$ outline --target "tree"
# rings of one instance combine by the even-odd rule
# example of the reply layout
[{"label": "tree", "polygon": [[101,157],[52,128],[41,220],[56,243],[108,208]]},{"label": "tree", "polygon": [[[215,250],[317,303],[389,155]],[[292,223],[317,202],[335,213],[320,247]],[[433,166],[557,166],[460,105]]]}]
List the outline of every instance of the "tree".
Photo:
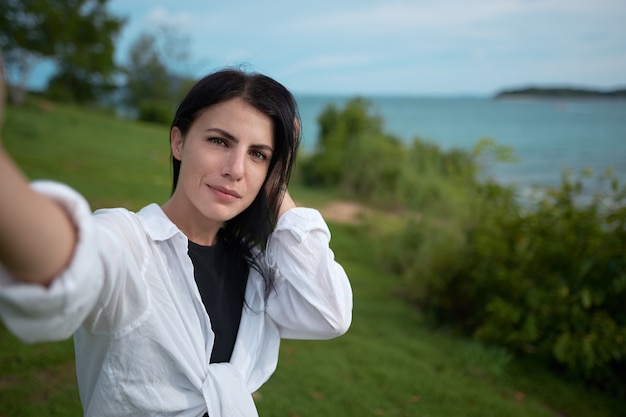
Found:
[{"label": "tree", "polygon": [[9,88],[9,97],[13,103],[23,102],[30,73],[36,63],[45,58],[51,59],[57,63],[57,73],[53,78],[51,85],[53,93],[63,92],[65,98],[83,102],[93,99],[99,88],[106,87],[115,71],[114,57],[114,40],[126,20],[108,15],[106,8],[107,0],[3,0],[0,4],[0,47],[4,54],[6,82]]},{"label": "tree", "polygon": [[125,67],[126,84],[125,99],[126,104],[136,111],[140,120],[163,123],[169,123],[176,103],[189,88],[193,80],[188,77],[177,74],[167,63],[176,63],[180,66],[187,58],[188,54],[184,46],[188,44],[186,39],[171,26],[159,26],[155,32],[140,34],[131,47],[128,59],[128,63]]},{"label": "tree", "polygon": [[343,109],[339,109],[333,104],[328,105],[322,112],[318,118],[318,122],[320,129],[318,140],[318,150],[311,158],[310,162],[305,171],[305,181],[312,185],[335,185],[346,181],[346,174],[354,168],[354,154],[363,148],[363,144],[375,137],[384,137],[382,118],[372,112],[372,103],[364,98],[357,97],[348,101]]},{"label": "tree", "polygon": [[129,54],[129,63],[125,69],[126,79],[126,101],[128,105],[136,109],[140,109],[146,103],[152,103],[166,101],[171,98],[169,71],[163,62],[156,48],[156,36],[144,33],[138,37],[131,47]]}]

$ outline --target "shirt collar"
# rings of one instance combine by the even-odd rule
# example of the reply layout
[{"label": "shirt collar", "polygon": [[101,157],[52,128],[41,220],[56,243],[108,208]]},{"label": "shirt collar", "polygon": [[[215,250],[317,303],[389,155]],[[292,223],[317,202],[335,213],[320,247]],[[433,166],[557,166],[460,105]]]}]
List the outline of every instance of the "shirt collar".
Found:
[{"label": "shirt collar", "polygon": [[153,241],[163,241],[171,238],[178,234],[183,234],[172,221],[168,218],[159,205],[153,203],[141,209],[137,214],[147,233]]}]

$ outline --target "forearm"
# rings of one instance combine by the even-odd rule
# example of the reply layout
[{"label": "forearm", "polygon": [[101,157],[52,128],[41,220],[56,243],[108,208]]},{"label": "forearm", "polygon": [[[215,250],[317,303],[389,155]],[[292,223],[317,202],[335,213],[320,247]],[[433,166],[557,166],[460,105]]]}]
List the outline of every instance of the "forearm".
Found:
[{"label": "forearm", "polygon": [[51,200],[32,190],[28,181],[11,159],[0,142],[0,263],[14,276],[26,282],[48,285],[57,274],[67,265],[74,249],[76,238],[75,229],[63,209]]}]

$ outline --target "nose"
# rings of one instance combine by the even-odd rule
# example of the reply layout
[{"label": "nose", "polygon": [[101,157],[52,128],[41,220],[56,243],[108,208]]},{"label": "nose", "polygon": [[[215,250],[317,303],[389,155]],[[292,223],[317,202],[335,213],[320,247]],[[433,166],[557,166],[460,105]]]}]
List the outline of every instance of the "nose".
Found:
[{"label": "nose", "polygon": [[234,180],[238,180],[242,178],[244,174],[245,170],[245,153],[237,150],[233,150],[229,152],[227,157],[222,168],[222,175],[229,177]]}]

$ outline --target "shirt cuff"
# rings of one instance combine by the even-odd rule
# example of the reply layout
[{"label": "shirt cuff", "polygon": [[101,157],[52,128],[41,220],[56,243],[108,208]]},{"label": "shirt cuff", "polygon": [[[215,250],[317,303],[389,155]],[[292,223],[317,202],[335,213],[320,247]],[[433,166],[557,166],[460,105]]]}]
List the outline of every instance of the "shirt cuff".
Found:
[{"label": "shirt cuff", "polygon": [[330,241],[330,231],[320,212],[316,209],[300,207],[288,209],[279,219],[273,234],[287,229],[300,244],[304,240],[312,230],[321,230],[327,237]]}]

